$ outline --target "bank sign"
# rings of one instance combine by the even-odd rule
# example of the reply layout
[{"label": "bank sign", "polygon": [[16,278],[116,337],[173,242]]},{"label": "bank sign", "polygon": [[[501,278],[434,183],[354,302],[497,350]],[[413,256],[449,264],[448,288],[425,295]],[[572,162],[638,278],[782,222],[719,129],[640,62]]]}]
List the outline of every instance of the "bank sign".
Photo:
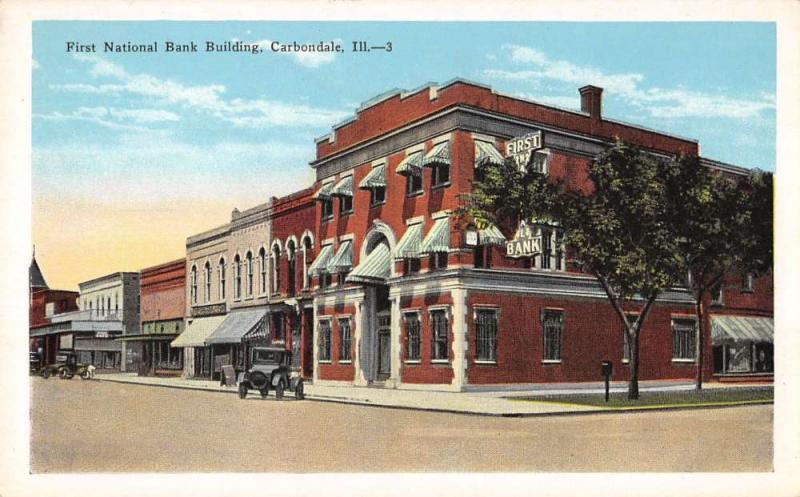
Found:
[{"label": "bank sign", "polygon": [[506,143],[506,157],[512,157],[517,167],[521,170],[525,170],[530,161],[532,153],[537,150],[542,148],[542,135],[540,130],[536,132],[527,134],[523,136],[513,138]]},{"label": "bank sign", "polygon": [[536,235],[533,229],[530,225],[523,221],[520,226],[513,240],[506,242],[506,256],[514,258],[531,257],[542,253],[542,239],[541,235]]}]

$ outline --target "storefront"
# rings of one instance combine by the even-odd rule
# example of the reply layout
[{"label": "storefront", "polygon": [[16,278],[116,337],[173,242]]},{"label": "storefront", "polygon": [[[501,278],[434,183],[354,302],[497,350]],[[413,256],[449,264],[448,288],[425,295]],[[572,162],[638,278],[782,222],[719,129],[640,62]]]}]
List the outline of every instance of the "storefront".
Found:
[{"label": "storefront", "polygon": [[247,362],[247,356],[251,342],[258,337],[266,336],[267,320],[266,310],[262,308],[244,308],[232,310],[226,317],[216,330],[206,338],[205,344],[210,348],[213,366],[212,379],[219,379],[223,365],[232,365],[237,373],[244,370]]},{"label": "storefront", "polygon": [[731,376],[771,375],[774,371],[774,334],[773,319],[768,317],[722,315],[715,315],[711,317],[712,329],[712,338],[714,350],[714,372],[721,376]]},{"label": "storefront", "polygon": [[206,345],[206,341],[210,335],[214,333],[226,319],[226,314],[218,315],[205,317],[187,318],[185,330],[174,340],[170,344],[170,348],[183,349],[183,376],[190,378],[203,378],[210,379],[212,375],[212,348]]}]

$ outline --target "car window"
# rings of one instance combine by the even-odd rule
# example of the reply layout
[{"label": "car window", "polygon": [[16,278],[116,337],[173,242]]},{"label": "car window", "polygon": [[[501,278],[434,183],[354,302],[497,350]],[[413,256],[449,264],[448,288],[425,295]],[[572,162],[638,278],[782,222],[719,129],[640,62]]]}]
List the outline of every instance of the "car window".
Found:
[{"label": "car window", "polygon": [[275,352],[271,351],[261,350],[256,350],[255,353],[254,361],[263,362],[275,362]]}]

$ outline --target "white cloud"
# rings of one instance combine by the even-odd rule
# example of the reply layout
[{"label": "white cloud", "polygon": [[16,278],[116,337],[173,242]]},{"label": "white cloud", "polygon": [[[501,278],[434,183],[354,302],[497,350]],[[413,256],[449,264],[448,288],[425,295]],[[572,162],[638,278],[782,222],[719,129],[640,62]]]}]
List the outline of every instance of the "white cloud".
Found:
[{"label": "white cloud", "polygon": [[[322,65],[330,63],[334,61],[337,54],[334,52],[274,52],[275,54],[288,56],[295,60],[300,65],[311,68],[316,68]],[[270,50],[270,46],[273,40],[263,39],[252,43],[258,44],[263,50]],[[332,40],[337,43],[342,43],[342,39],[336,39]]]},{"label": "white cloud", "polygon": [[129,119],[137,122],[144,123],[168,121],[179,121],[180,117],[175,113],[159,109],[110,109],[111,115],[117,118],[124,119]]},{"label": "white cloud", "polygon": [[39,69],[41,67],[37,60],[36,59],[32,59],[32,69],[35,70]]},{"label": "white cloud", "polygon": [[34,117],[41,119],[62,121],[71,120],[79,120],[91,122],[110,128],[144,131],[148,128],[124,124],[126,122],[132,122],[140,124],[169,121],[177,121],[181,118],[175,113],[159,109],[123,109],[100,107],[80,107],[67,115],[58,111],[47,114],[34,114]]}]

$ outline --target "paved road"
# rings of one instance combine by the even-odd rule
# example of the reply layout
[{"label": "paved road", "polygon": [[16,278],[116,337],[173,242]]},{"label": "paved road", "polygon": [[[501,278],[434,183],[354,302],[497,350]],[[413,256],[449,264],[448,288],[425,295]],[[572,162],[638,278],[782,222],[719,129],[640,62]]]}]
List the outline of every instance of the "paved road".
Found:
[{"label": "paved road", "polygon": [[261,399],[254,395],[242,402],[235,395],[101,382],[32,378],[32,472],[189,472],[287,472],[511,471],[771,471],[773,406],[753,406],[721,409],[529,418],[501,418],[401,410],[309,401]]}]

